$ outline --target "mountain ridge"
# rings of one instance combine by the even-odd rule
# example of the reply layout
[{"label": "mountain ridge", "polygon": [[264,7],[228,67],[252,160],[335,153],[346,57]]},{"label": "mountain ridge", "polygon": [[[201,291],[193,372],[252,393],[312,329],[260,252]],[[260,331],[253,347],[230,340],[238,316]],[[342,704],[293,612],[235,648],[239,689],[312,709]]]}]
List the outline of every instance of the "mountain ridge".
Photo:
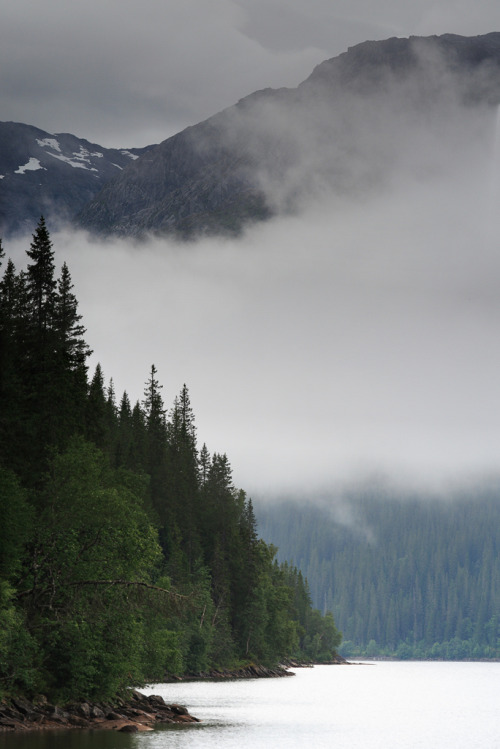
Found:
[{"label": "mountain ridge", "polygon": [[0,123],[0,235],[7,236],[32,232],[42,213],[54,228],[71,221],[84,204],[89,201],[116,172],[125,168],[128,162],[137,158],[149,148],[109,149],[67,133],[50,133],[31,125],[9,121]]},{"label": "mountain ridge", "polygon": [[[458,153],[467,153],[472,125],[488,131],[493,110],[500,103],[500,31],[473,37],[450,34],[362,42],[320,64],[295,88],[265,88],[241,98],[237,103],[155,145],[139,149],[107,149],[67,134],[55,136],[37,129],[30,143],[12,144],[6,134],[7,123],[0,123],[0,177],[0,233],[7,234],[31,230],[42,212],[56,227],[66,222],[97,235],[144,237],[151,235],[170,235],[184,239],[206,234],[238,235],[249,224],[280,214],[297,212],[304,202],[331,193],[333,201],[340,196],[359,196],[390,181],[401,164],[412,173],[434,173],[447,167]],[[65,139],[60,153],[50,147],[57,138]],[[469,122],[473,112],[479,123]]]},{"label": "mountain ridge", "polygon": [[[442,141],[449,140],[447,129],[459,107],[492,108],[500,102],[500,32],[474,37],[446,36],[398,38],[360,44],[336,57],[319,64],[297,88],[263,89],[239,100],[236,104],[166,140],[105,186],[78,216],[82,227],[98,233],[124,235],[173,234],[183,238],[206,233],[231,234],[240,232],[247,224],[281,213],[295,212],[303,199],[325,189],[337,194],[354,194],[381,183],[400,159],[400,151],[415,149],[414,143],[427,138],[428,119],[440,116],[444,120]],[[468,141],[465,131],[455,149]]]}]

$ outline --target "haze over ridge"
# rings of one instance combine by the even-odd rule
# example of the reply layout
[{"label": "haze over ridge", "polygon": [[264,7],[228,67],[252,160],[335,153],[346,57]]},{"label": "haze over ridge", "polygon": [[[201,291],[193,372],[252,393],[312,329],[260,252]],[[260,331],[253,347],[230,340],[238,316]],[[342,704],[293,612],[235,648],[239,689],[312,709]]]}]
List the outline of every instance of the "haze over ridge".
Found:
[{"label": "haze over ridge", "polygon": [[[241,240],[202,240],[188,247],[163,239],[136,248],[124,240],[89,242],[83,234],[54,235],[57,257],[69,262],[95,363],[100,360],[107,378],[113,377],[118,396],[126,388],[132,399],[141,398],[149,364],[155,361],[168,407],[184,382],[189,386],[201,440],[212,450],[227,450],[238,484],[252,492],[321,486],[372,469],[407,474],[416,480],[494,470],[498,464],[500,409],[497,391],[499,359],[495,344],[499,321],[498,258],[486,232],[486,175],[480,192],[480,174],[468,173],[434,185],[402,185],[358,207],[348,204],[330,213],[320,205],[297,218],[281,218],[249,231]],[[21,240],[15,244],[19,258],[26,247]]]},{"label": "haze over ridge", "polygon": [[[201,440],[212,450],[226,450],[235,470],[235,482],[252,492],[328,486],[340,478],[378,469],[426,483],[430,479],[496,471],[500,448],[499,355],[495,348],[499,319],[496,137],[494,113],[452,108],[450,118],[430,119],[430,130],[388,129],[383,136],[401,146],[391,177],[373,194],[349,195],[333,200],[327,191],[304,204],[298,216],[278,217],[267,224],[249,229],[239,240],[205,238],[187,246],[161,238],[137,247],[122,239],[99,244],[80,233],[53,236],[58,258],[69,261],[95,362],[101,361],[106,376],[114,379],[118,395],[126,388],[133,399],[140,398],[150,362],[156,363],[168,407],[184,381],[190,389]],[[12,243],[19,263],[27,241]],[[367,154],[373,133],[361,125]],[[409,139],[407,134],[420,133],[420,140]]]}]

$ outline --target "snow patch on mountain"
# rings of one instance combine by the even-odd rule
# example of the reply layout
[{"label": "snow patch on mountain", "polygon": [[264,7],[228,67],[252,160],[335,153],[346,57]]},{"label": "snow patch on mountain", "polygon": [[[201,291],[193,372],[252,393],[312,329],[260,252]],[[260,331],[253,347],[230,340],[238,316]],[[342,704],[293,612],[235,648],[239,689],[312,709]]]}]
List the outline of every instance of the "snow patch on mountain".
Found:
[{"label": "snow patch on mountain", "polygon": [[54,153],[48,152],[48,155],[66,163],[75,168],[80,168],[95,172],[99,171],[95,168],[90,166],[91,162],[90,157],[94,156],[99,158],[103,156],[103,154],[98,152],[92,154],[81,146],[79,152],[73,152],[71,157],[66,156],[61,153]]},{"label": "snow patch on mountain", "polygon": [[151,147],[133,149],[107,148],[65,132],[48,132],[34,126],[22,123],[0,121],[0,182],[2,194],[0,200],[0,234],[3,238],[30,233],[42,214],[53,228],[73,219],[107,182],[115,178],[137,157],[141,155]]},{"label": "snow patch on mountain", "polygon": [[28,162],[24,165],[21,166],[13,173],[18,174],[24,174],[28,171],[35,171],[41,169],[45,170],[45,167],[43,167],[38,159],[31,157]]},{"label": "snow patch on mountain", "polygon": [[41,147],[46,147],[51,148],[56,151],[61,152],[60,143],[54,138],[47,138],[43,139],[36,139],[37,144]]}]

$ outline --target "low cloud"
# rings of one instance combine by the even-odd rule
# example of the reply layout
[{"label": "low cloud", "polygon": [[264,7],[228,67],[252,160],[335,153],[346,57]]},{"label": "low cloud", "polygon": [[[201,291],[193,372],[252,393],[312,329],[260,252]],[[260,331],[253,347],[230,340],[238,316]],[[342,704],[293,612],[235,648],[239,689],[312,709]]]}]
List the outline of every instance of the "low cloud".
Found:
[{"label": "low cloud", "polygon": [[[379,106],[376,125],[366,117],[366,104],[348,111],[337,103],[339,136],[328,151],[321,136],[322,112],[313,112],[313,134],[300,115],[286,131],[295,155],[293,180],[288,172],[284,192],[270,174],[263,173],[262,184],[277,206],[289,202],[289,189],[299,195],[296,212],[250,228],[240,239],[205,238],[184,245],[165,238],[141,243],[90,240],[84,233],[61,232],[52,234],[57,258],[68,261],[93,354],[92,367],[99,361],[107,378],[113,378],[118,398],[125,389],[132,400],[141,399],[151,363],[157,367],[167,408],[186,382],[197,419],[199,443],[230,456],[236,484],[258,495],[305,491],[319,496],[344,482],[371,474],[386,475],[412,485],[459,480],[496,471],[500,463],[500,352],[497,341],[500,324],[500,258],[498,252],[500,181],[499,141],[493,109],[460,108],[454,87],[443,87],[449,97],[430,112],[425,107]],[[314,181],[322,165],[348,165],[354,190],[330,190],[328,179]],[[279,108],[261,119],[261,127],[285,132]],[[6,247],[21,268],[29,238]],[[377,189],[362,189],[372,172]],[[383,166],[385,179],[377,179]]]},{"label": "low cloud", "polygon": [[[61,233],[53,235],[57,258],[68,261],[93,354],[92,367],[100,360],[107,378],[113,377],[118,397],[125,388],[133,400],[141,399],[150,364],[156,363],[167,407],[185,382],[189,386],[201,443],[206,442],[210,451],[228,452],[237,485],[258,494],[321,490],[376,471],[418,484],[496,471],[500,461],[500,353],[497,342],[500,325],[500,265],[495,238],[500,230],[493,179],[494,159],[487,160],[480,149],[458,160],[448,171],[424,180],[410,179],[407,172],[378,193],[355,202],[326,195],[296,217],[280,218],[249,230],[240,240],[205,239],[185,245],[162,239],[135,246],[124,241],[94,242],[83,234]],[[21,267],[28,239],[6,248]],[[491,155],[495,147],[491,130]]]}]

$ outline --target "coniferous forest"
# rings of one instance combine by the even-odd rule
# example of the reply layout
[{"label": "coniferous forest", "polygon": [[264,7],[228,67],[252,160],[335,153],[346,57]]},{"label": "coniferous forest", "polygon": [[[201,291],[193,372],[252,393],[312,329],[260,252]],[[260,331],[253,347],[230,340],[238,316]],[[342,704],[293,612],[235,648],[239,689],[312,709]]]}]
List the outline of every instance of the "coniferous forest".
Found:
[{"label": "coniferous forest", "polygon": [[27,250],[26,267],[18,271],[0,244],[1,279],[0,284],[0,694],[46,694],[52,701],[110,697],[131,684],[162,680],[165,676],[234,667],[249,662],[273,665],[290,656],[329,661],[341,641],[332,616],[313,609],[306,579],[295,566],[275,561],[276,549],[258,538],[251,499],[234,486],[229,458],[197,444],[195,419],[186,385],[167,407],[155,366],[145,365],[144,399],[132,405],[126,392],[118,398],[98,365],[92,374],[87,370],[90,351],[68,267],[63,263],[59,273],[50,234],[42,217]]},{"label": "coniferous forest", "polygon": [[344,491],[339,503],[284,503],[258,505],[259,529],[265,539],[279,545],[278,557],[286,554],[308,578],[314,605],[331,610],[344,635],[341,652],[346,657],[383,655],[401,658],[474,659],[498,659],[500,655],[500,495],[498,479],[441,494],[397,490],[389,484],[375,481]]}]

